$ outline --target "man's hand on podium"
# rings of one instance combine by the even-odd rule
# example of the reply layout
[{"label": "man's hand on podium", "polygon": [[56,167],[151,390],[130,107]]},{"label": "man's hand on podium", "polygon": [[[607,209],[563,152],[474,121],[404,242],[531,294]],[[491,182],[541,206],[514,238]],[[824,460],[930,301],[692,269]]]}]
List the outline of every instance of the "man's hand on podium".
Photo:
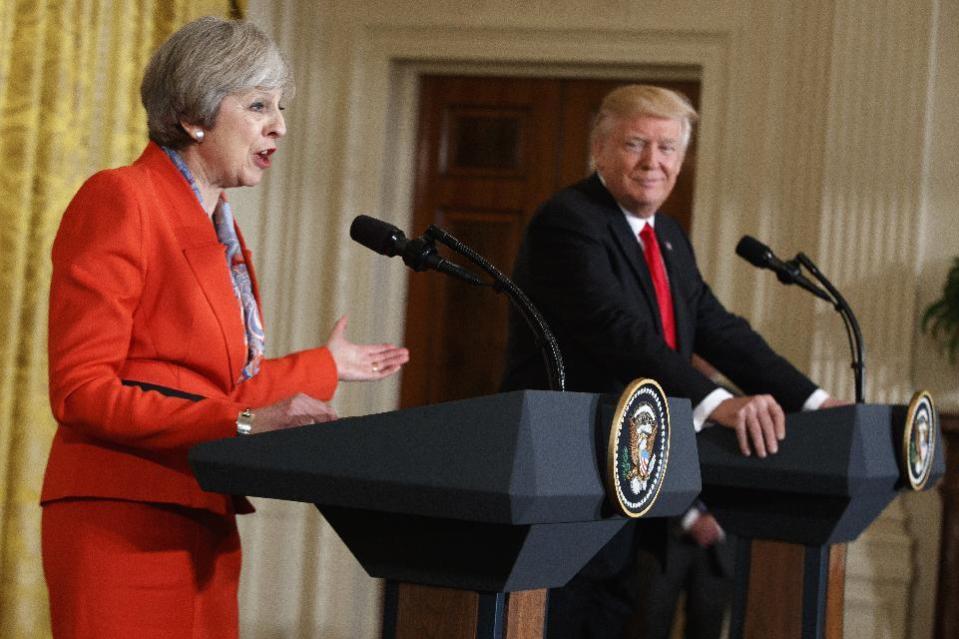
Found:
[{"label": "man's hand on podium", "polygon": [[761,459],[778,452],[778,442],[785,438],[785,415],[781,407],[771,395],[754,395],[733,397],[725,400],[717,406],[709,416],[709,420],[714,421],[724,426],[735,430],[742,455],[750,456],[753,448]]}]

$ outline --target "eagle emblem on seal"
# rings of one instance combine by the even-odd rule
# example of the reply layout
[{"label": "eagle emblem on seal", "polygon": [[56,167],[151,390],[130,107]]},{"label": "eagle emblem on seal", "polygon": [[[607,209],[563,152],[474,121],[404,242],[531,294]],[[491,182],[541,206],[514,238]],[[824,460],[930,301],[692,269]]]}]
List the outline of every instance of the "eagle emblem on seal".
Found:
[{"label": "eagle emblem on seal", "polygon": [[627,421],[629,432],[629,446],[631,467],[627,474],[627,479],[633,492],[637,493],[646,490],[649,479],[656,462],[654,448],[657,435],[656,421],[652,409],[647,405],[642,405]]},{"label": "eagle emblem on seal", "polygon": [[931,430],[929,414],[926,411],[918,414],[914,424],[911,444],[909,448],[909,461],[912,466],[912,472],[915,476],[920,477],[924,474],[926,465],[930,456],[931,442]]}]

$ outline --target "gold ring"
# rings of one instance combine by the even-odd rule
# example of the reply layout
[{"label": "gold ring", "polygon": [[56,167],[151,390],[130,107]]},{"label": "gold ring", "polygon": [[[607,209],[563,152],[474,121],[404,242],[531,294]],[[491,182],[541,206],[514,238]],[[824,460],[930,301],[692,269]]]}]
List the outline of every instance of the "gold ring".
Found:
[{"label": "gold ring", "polygon": [[372,369],[373,373],[378,373],[379,371],[379,369],[377,365],[376,364],[372,364]]}]

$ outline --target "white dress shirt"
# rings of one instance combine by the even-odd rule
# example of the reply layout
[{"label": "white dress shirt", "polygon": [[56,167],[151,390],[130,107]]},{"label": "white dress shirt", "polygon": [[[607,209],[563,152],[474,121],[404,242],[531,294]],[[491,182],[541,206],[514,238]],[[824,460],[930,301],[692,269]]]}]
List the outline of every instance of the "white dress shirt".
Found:
[{"label": "white dress shirt", "polygon": [[[696,432],[700,432],[704,426],[713,424],[707,421],[709,416],[722,402],[733,397],[732,393],[723,388],[717,388],[706,396],[702,401],[693,408],[693,424]],[[647,224],[655,228],[655,215],[645,218],[638,216],[619,205],[636,239],[642,251],[643,245],[639,238],[641,232]],[[807,399],[802,407],[804,411],[818,409],[829,396],[823,389],[817,388]]]}]

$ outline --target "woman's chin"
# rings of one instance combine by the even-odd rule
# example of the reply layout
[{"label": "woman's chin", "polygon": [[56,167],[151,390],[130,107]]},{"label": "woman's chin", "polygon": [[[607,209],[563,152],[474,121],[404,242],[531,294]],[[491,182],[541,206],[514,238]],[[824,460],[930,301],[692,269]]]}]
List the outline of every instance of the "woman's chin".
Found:
[{"label": "woman's chin", "polygon": [[261,181],[264,173],[258,170],[257,172],[248,174],[241,177],[241,178],[235,186],[240,187],[253,187],[258,185]]}]

